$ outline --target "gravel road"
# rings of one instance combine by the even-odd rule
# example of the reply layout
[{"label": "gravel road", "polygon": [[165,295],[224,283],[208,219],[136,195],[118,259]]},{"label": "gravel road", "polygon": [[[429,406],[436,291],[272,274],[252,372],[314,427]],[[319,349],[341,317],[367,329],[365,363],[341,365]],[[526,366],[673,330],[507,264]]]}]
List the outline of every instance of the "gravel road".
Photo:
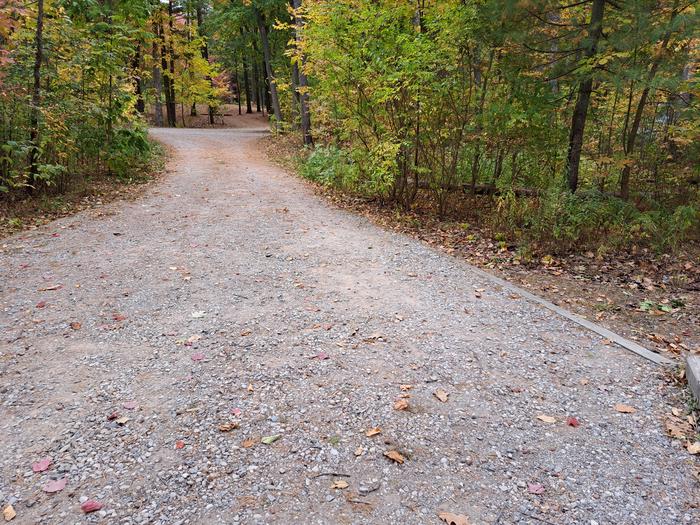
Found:
[{"label": "gravel road", "polygon": [[[262,159],[256,144],[264,131],[251,128],[222,130],[156,129],[152,135],[174,148],[169,173],[140,200],[109,204],[6,240],[0,253],[0,505],[14,507],[14,523],[205,524],[440,524],[440,510],[466,516],[471,524],[599,524],[700,524],[696,459],[664,434],[662,418],[682,402],[682,393],[664,379],[661,369],[475,275],[467,264],[436,252],[417,241],[379,229],[362,218],[329,206],[305,184]],[[101,510],[84,515],[80,505],[88,499],[102,503]],[[47,494],[50,480],[66,480],[65,489]],[[49,469],[33,473],[32,464],[50,457]],[[626,414],[615,409],[619,403],[633,408]]]}]

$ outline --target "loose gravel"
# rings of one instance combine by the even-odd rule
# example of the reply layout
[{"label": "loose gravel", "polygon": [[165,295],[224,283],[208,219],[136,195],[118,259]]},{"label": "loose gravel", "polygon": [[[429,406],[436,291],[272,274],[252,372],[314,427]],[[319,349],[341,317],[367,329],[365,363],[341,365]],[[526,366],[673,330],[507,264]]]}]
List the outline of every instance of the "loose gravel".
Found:
[{"label": "loose gravel", "polygon": [[[176,151],[170,174],[139,201],[111,204],[6,240],[0,255],[0,396],[0,506],[13,505],[16,523],[213,524],[439,524],[439,510],[464,515],[474,524],[700,524],[698,483],[691,475],[698,461],[665,435],[660,419],[681,401],[681,393],[665,381],[661,368],[601,341],[599,337],[475,275],[467,264],[436,252],[417,241],[379,229],[362,218],[329,206],[301,182],[260,158],[256,144],[263,130],[155,130],[152,134]],[[47,482],[67,478],[66,488],[53,494],[42,491]],[[33,473],[32,464],[48,456],[53,462],[46,471]],[[86,514],[79,507],[88,500],[100,501],[102,509]],[[404,460],[400,465],[383,454],[396,450]],[[617,412],[618,402],[634,407],[634,413]],[[434,395],[439,388],[449,395],[445,403]],[[394,409],[397,399],[409,403],[406,410]],[[377,426],[381,432],[368,438],[367,431]]]}]

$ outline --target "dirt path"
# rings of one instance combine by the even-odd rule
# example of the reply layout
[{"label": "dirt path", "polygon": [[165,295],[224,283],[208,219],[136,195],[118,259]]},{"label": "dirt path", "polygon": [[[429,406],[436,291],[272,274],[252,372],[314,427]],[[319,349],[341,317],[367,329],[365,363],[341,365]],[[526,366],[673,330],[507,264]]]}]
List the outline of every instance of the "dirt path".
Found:
[{"label": "dirt path", "polygon": [[[0,367],[1,505],[13,504],[16,523],[215,524],[221,523],[438,524],[438,510],[467,515],[473,524],[694,524],[699,522],[695,459],[664,435],[661,419],[675,406],[682,408],[678,392],[663,381],[659,368],[621,350],[603,345],[599,338],[476,277],[465,264],[325,204],[302,183],[260,159],[256,151],[259,130],[160,130],[153,134],[178,152],[170,174],[140,201],[114,204],[58,221],[32,233],[8,239],[0,254]],[[80,499],[97,499],[104,504],[102,511],[82,517]],[[48,480],[67,478],[66,488],[53,495],[41,491]],[[31,464],[46,456],[54,461],[47,471],[33,474]],[[396,450],[406,459],[401,465],[382,453]],[[634,414],[615,411],[618,402],[633,406]],[[439,388],[449,395],[445,403],[433,395]],[[393,408],[397,399],[409,403],[406,411]],[[566,425],[567,416],[575,417],[580,426]],[[372,427],[381,427],[379,435],[365,436]],[[280,436],[269,445],[260,442],[268,436]],[[330,488],[340,480],[348,488]]]}]

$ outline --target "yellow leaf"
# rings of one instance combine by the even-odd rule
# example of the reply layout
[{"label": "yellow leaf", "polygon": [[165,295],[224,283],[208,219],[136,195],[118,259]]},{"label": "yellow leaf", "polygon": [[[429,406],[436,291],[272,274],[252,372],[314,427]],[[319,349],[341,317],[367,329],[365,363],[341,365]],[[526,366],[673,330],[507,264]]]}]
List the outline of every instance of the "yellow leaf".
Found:
[{"label": "yellow leaf", "polygon": [[336,489],[344,489],[348,487],[349,485],[346,481],[342,480],[335,480],[331,487],[331,488]]}]

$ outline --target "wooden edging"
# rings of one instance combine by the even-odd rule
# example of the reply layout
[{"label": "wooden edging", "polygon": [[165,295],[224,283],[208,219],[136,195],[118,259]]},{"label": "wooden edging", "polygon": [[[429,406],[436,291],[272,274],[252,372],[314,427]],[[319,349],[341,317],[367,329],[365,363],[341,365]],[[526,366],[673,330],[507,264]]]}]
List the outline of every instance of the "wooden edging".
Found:
[{"label": "wooden edging", "polygon": [[652,351],[603,327],[558,306],[515,285],[507,281],[481,269],[472,266],[472,271],[477,274],[509,290],[558,314],[563,317],[572,321],[587,329],[596,333],[626,349],[640,356],[657,364],[664,365],[675,365],[676,362]]}]

